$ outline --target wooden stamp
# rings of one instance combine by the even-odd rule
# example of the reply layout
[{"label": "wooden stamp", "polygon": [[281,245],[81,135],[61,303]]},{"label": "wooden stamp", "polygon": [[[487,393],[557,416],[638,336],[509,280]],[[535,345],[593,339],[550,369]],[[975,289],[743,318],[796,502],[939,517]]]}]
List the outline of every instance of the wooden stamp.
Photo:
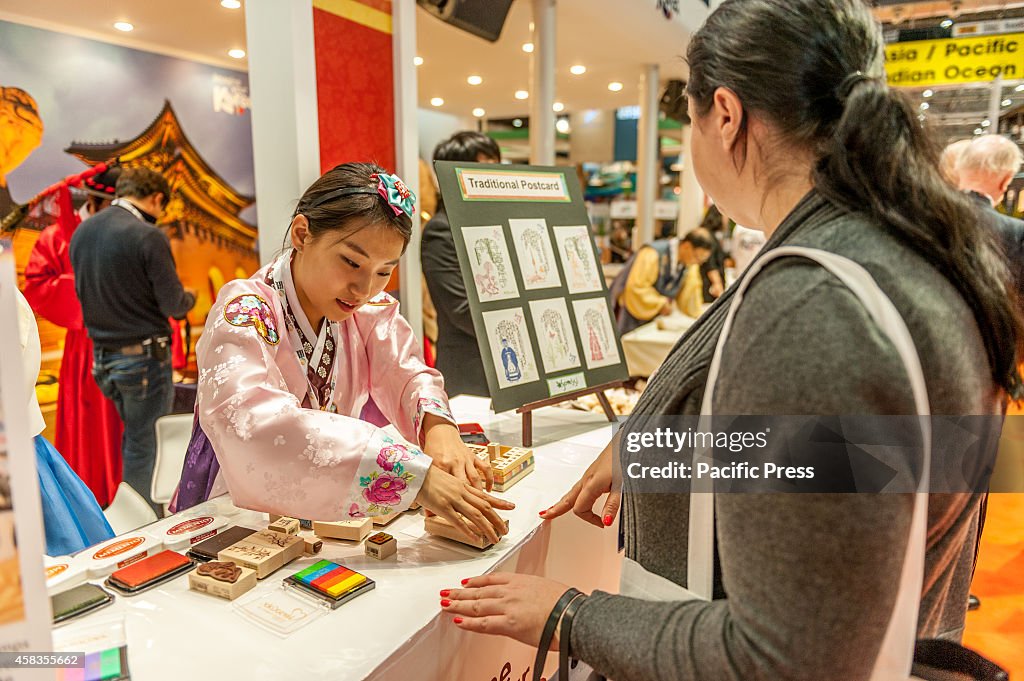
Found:
[{"label": "wooden stamp", "polygon": [[374,516],[371,518],[374,526],[379,527],[387,526],[399,517],[402,513],[392,513],[382,516]]},{"label": "wooden stamp", "polygon": [[298,536],[284,534],[270,530],[264,530],[253,534],[219,552],[218,560],[224,562],[233,562],[241,567],[246,567],[256,571],[258,579],[263,579],[286,564],[302,556],[304,549],[304,540]]},{"label": "wooden stamp", "polygon": [[473,453],[479,460],[489,463],[492,471],[494,483],[494,491],[505,492],[533,471],[535,463],[533,451],[529,448],[504,446],[496,443],[491,443],[485,447],[478,445],[467,445]]},{"label": "wooden stamp", "polygon": [[189,575],[189,588],[195,591],[212,595],[229,600],[234,600],[254,587],[257,582],[257,572],[249,568],[238,566],[231,562],[219,562],[215,561],[203,564]]},{"label": "wooden stamp", "polygon": [[322,550],[323,544],[322,540],[315,536],[307,536],[303,535],[302,538],[304,542],[304,555],[316,555]]},{"label": "wooden stamp", "polygon": [[280,517],[269,524],[268,529],[274,531],[281,533],[294,535],[297,534],[300,528],[300,521],[296,519],[288,517]]},{"label": "wooden stamp", "polygon": [[368,538],[365,544],[365,553],[369,556],[381,560],[389,557],[397,552],[397,542],[393,536],[384,532],[378,532]]},{"label": "wooden stamp", "polygon": [[369,535],[372,528],[372,522],[370,518],[364,518],[345,521],[330,522],[314,521],[313,531],[315,535],[322,538],[337,539],[359,542]]},{"label": "wooden stamp", "polygon": [[[424,524],[425,530],[430,534],[442,537],[470,546],[481,549],[486,549],[493,545],[489,541],[485,536],[478,536],[475,542],[469,540],[466,536],[450,523],[446,520],[438,516],[425,517]],[[505,521],[506,530],[509,522]]]}]

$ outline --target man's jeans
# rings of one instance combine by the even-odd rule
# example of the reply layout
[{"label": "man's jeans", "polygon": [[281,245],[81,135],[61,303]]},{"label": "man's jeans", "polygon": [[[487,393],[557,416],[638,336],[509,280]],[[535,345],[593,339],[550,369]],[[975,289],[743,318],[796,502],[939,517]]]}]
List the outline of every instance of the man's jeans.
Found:
[{"label": "man's jeans", "polygon": [[171,411],[174,391],[170,357],[163,361],[144,355],[126,355],[96,347],[94,351],[93,375],[103,394],[113,401],[124,424],[124,433],[122,445],[123,479],[151,503],[159,518],[161,510],[150,498],[156,451],[155,421]]}]

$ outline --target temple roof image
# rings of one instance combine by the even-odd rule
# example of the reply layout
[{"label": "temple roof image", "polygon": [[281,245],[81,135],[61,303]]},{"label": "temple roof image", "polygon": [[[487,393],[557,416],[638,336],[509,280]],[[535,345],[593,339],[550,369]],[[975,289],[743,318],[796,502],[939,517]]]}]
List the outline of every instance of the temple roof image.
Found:
[{"label": "temple roof image", "polygon": [[241,219],[239,213],[254,202],[254,197],[239,193],[208,165],[186,136],[169,101],[165,100],[163,108],[148,128],[132,140],[101,143],[74,142],[64,150],[91,166],[118,157],[124,167],[146,166],[158,171],[166,177],[175,193],[161,222],[174,225],[184,231],[191,230],[199,236],[226,243],[239,249],[256,252],[257,227]]}]

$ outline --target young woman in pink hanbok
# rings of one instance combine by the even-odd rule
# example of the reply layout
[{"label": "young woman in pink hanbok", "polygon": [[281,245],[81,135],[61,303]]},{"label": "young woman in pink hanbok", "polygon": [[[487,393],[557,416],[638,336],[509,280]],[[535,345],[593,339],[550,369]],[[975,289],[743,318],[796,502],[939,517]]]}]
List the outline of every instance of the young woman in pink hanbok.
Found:
[{"label": "young woman in pink hanbok", "polygon": [[[372,164],[341,164],[325,174],[308,189],[298,203],[290,227],[290,248],[247,280],[233,280],[221,289],[196,350],[200,372],[195,426],[177,495],[177,511],[228,490],[236,506],[307,519],[335,520],[400,513],[416,502],[467,532],[497,541],[506,528],[494,510],[515,507],[478,489],[491,484],[490,472],[462,443],[438,372],[423,363],[417,340],[394,299],[382,292],[408,243],[415,197],[397,177]],[[359,417],[370,398],[404,439],[397,438]]]}]

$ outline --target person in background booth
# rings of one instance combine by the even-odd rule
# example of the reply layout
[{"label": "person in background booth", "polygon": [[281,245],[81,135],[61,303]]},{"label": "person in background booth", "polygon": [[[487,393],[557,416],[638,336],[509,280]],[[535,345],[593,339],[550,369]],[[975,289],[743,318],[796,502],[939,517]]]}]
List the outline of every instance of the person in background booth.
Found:
[{"label": "person in background booth", "polygon": [[[180,511],[226,490],[239,507],[308,519],[330,521],[400,513],[415,502],[453,523],[468,536],[485,536],[496,543],[507,528],[493,509],[512,509],[514,505],[485,494],[477,485],[491,487],[490,469],[463,444],[448,404],[441,374],[423,364],[419,343],[394,298],[383,292],[411,237],[415,198],[399,178],[370,163],[347,163],[331,169],[309,187],[299,201],[289,227],[289,248],[250,278],[227,283],[219,293],[196,351],[200,373],[195,426],[174,505]],[[405,441],[358,417],[371,398]]]},{"label": "person in background booth", "polygon": [[[436,308],[438,333],[436,367],[445,378],[449,394],[489,395],[488,386],[453,236],[443,202],[439,199],[436,213],[424,229],[421,250],[422,269],[432,299]],[[439,143],[434,152],[433,160],[491,163],[501,163],[501,152],[496,142],[485,134],[464,130]]]},{"label": "person in background booth", "polygon": [[84,325],[81,306],[76,293],[69,252],[71,239],[80,222],[107,208],[115,198],[115,187],[122,170],[118,165],[84,181],[82,189],[87,195],[86,201],[75,215],[47,227],[41,232],[25,266],[24,295],[38,316],[66,330],[58,380],[59,386],[55,427],[55,446],[95,495],[102,507],[110,503],[122,478],[121,445],[123,427],[114,403],[103,395],[92,376],[93,346]]},{"label": "person in background booth", "polygon": [[[886,83],[883,34],[864,0],[724,0],[690,39],[688,95],[694,173],[704,190],[732,219],[765,232],[768,241],[756,260],[765,266],[725,292],[691,327],[656,373],[620,433],[650,433],[665,417],[719,415],[899,416],[916,414],[985,416],[998,425],[1010,396],[1021,393],[1022,320],[999,248],[970,198],[950,186],[939,170],[938,147],[907,95]],[[688,566],[690,482],[682,479],[672,494],[612,492],[615,450],[610,444],[569,493],[541,516],[552,519],[571,511],[598,528],[618,522],[625,551],[621,592],[573,595],[566,585],[536,576],[500,573],[470,578],[445,590],[441,609],[460,630],[502,635],[536,646],[558,602],[575,609],[562,616],[559,640],[573,656],[614,681],[766,681],[808,679],[875,681],[909,678],[916,639],[940,639],[952,649],[963,635],[981,493],[929,493],[923,504],[912,493],[714,493],[711,532],[715,565],[692,585]],[[922,432],[915,430],[899,459],[912,466]],[[683,449],[672,460],[688,461],[693,449]],[[931,451],[941,452],[946,443],[937,437]],[[904,565],[920,568],[900,578]]]},{"label": "person in background booth", "polygon": [[968,194],[991,220],[997,237],[1002,246],[1019,294],[1024,301],[1024,221],[996,210],[996,206],[1001,205],[1010,183],[1021,167],[1024,158],[1019,145],[1000,135],[990,134],[977,137],[964,147],[956,159],[955,171],[959,188]]},{"label": "person in background booth", "polygon": [[71,238],[70,257],[85,326],[94,345],[93,375],[103,394],[113,401],[125,426],[122,446],[123,480],[149,501],[158,515],[163,511],[149,498],[156,453],[155,421],[170,412],[174,398],[169,317],[182,319],[195,303],[195,293],[184,289],[178,277],[168,237],[156,225],[172,195],[167,180],[156,171],[145,167],[125,168],[117,182],[115,202],[81,224]]},{"label": "person in background booth", "polygon": [[675,306],[681,312],[693,317],[699,317],[703,300],[703,287],[700,266],[710,258],[714,245],[714,237],[705,229],[697,228],[680,239],[658,240],[644,246],[627,262],[610,287],[610,294],[620,334],[625,334],[661,315],[670,314]]}]

